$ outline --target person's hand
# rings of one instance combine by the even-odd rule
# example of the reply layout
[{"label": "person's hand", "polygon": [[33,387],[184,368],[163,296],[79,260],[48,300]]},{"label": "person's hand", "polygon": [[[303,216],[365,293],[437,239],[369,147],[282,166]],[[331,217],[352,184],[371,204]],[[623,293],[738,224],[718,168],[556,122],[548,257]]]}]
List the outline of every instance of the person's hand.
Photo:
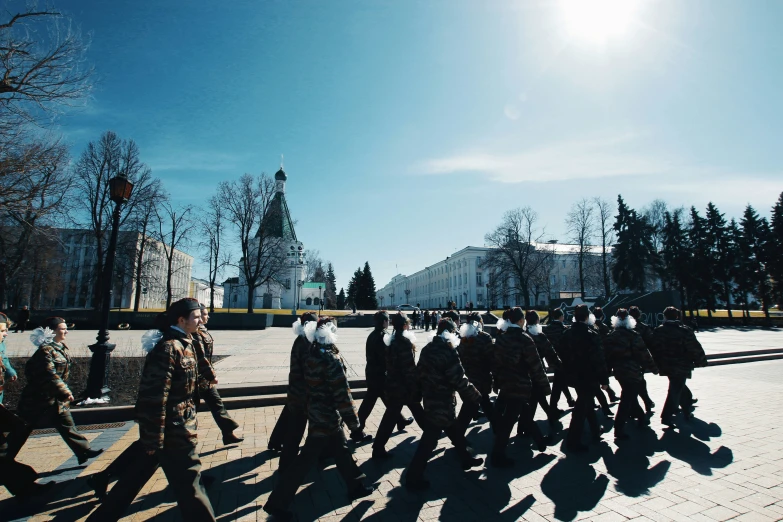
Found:
[{"label": "person's hand", "polygon": [[74,398],[72,394],[69,394],[66,399],[66,402],[73,402],[74,400]]},{"label": "person's hand", "polygon": [[601,385],[601,389],[605,391],[607,390],[609,386],[607,385]]},{"label": "person's hand", "polygon": [[12,381],[10,382],[13,382],[17,380],[17,376],[15,375],[16,376],[12,376],[10,380]]},{"label": "person's hand", "polygon": [[216,378],[211,381],[210,382],[211,385],[216,385],[218,384],[218,380]]},{"label": "person's hand", "polygon": [[146,454],[151,456],[155,454],[157,450],[153,449],[148,449],[147,451],[146,449]]}]

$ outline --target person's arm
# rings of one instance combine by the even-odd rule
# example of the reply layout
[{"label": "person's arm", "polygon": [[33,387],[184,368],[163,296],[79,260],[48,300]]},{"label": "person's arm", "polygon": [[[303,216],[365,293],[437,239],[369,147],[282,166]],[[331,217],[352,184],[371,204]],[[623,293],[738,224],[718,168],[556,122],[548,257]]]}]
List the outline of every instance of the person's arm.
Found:
[{"label": "person's arm", "polygon": [[608,375],[609,376],[603,349],[599,334],[589,335],[592,346],[590,352],[591,363],[600,384],[608,387],[609,383]]},{"label": "person's arm", "polygon": [[708,364],[707,358],[702,346],[696,337],[694,332],[687,328],[687,333],[684,340],[686,352],[695,367],[706,367]]},{"label": "person's arm", "polygon": [[173,341],[166,341],[159,344],[147,355],[139,386],[136,408],[137,422],[139,426],[140,441],[149,454],[150,453],[163,448],[166,423],[166,416],[167,402],[175,366]]},{"label": "person's arm", "polygon": [[528,335],[522,335],[522,358],[527,369],[531,380],[534,386],[541,390],[547,395],[551,393],[550,385],[534,342]]},{"label": "person's arm", "polygon": [[545,334],[541,333],[538,337],[543,337],[545,340],[545,346],[543,350],[545,360],[550,369],[555,370],[561,367],[562,363],[555,350],[552,344],[548,338]]},{"label": "person's arm", "polygon": [[216,374],[213,368],[204,348],[205,348],[205,341],[200,331],[193,336],[193,341],[192,345],[196,354],[198,371],[200,377],[210,383],[217,383]]},{"label": "person's arm", "polygon": [[38,372],[45,377],[46,385],[49,388],[51,396],[62,402],[73,401],[73,395],[68,387],[57,372],[54,362],[53,352],[53,348],[49,346],[42,346],[33,356]]},{"label": "person's arm", "polygon": [[444,368],[444,373],[448,381],[451,385],[460,395],[464,402],[478,403],[481,398],[480,392],[471,384],[466,376],[458,355],[456,350],[452,350]]},{"label": "person's arm", "polygon": [[643,371],[655,373],[658,374],[658,369],[641,335],[635,335],[633,338],[632,351],[637,361],[641,366]]},{"label": "person's arm", "polygon": [[17,379],[17,373],[11,364],[9,359],[7,355],[5,342],[3,341],[0,345],[0,351],[2,354],[2,363],[6,370],[7,375],[12,381]]},{"label": "person's arm", "polygon": [[332,391],[335,406],[343,420],[351,432],[355,432],[359,429],[360,425],[356,410],[353,401],[349,385],[340,356],[333,354],[327,354],[328,358],[328,364],[325,369],[325,380]]}]

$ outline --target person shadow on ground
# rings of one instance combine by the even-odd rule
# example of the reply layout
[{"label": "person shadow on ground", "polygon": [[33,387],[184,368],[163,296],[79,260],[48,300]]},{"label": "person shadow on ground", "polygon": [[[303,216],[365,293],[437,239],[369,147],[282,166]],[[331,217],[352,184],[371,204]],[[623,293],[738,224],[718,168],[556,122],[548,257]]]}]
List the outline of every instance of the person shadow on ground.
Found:
[{"label": "person shadow on ground", "polygon": [[593,445],[587,453],[581,454],[569,454],[565,457],[560,459],[548,470],[541,483],[541,490],[554,504],[555,508],[554,519],[569,521],[575,519],[579,512],[591,511],[605,494],[609,481],[607,476],[596,472],[592,464],[611,451],[606,442],[602,442],[597,445]]},{"label": "person shadow on ground", "polygon": [[[691,433],[687,428],[679,429],[666,428],[658,443],[658,449],[667,453],[673,458],[689,464],[693,470],[702,475],[711,476],[713,469],[725,468],[733,462],[733,453],[731,449],[722,445],[712,453],[708,445],[696,438],[691,437]],[[717,425],[704,423],[714,433],[719,433],[720,429]]]},{"label": "person shadow on ground", "polygon": [[620,442],[614,453],[608,445],[602,445],[602,456],[608,474],[616,479],[615,487],[618,492],[626,496],[633,497],[649,494],[650,489],[663,480],[671,465],[670,461],[661,461],[650,467],[650,457],[655,455],[656,449],[659,445],[656,433],[650,427],[633,432],[630,440]]}]

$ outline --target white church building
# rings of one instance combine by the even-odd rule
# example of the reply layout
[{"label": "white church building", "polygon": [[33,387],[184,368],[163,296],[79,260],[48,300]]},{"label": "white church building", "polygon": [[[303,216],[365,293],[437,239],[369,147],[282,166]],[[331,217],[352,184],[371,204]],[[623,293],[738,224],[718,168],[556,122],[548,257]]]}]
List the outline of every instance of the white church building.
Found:
[{"label": "white church building", "polygon": [[[282,309],[305,308],[294,304],[304,302],[307,297],[303,298],[303,294],[307,293],[312,302],[311,290],[302,292],[306,273],[306,253],[303,242],[298,241],[285,196],[287,176],[282,167],[275,175],[275,194],[266,215],[262,218],[262,227],[271,228],[273,237],[281,238],[280,255],[285,257],[285,267],[274,279],[256,288],[253,308]],[[240,273],[239,277],[228,278],[223,284],[225,308],[247,308],[248,289],[244,276]],[[261,232],[259,228],[257,239]]]}]

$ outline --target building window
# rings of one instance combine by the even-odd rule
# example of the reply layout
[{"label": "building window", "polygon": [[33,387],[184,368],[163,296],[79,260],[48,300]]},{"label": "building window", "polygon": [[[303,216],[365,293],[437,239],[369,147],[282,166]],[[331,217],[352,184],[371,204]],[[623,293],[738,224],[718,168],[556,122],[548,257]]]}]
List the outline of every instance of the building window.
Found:
[{"label": "building window", "polygon": [[312,298],[308,297],[306,300],[306,305],[310,306],[311,304],[312,306],[313,302]]},{"label": "building window", "polygon": [[316,298],[313,299],[313,304],[317,306],[320,305],[320,299],[316,297]]},{"label": "building window", "polygon": [[554,286],[555,286],[557,282],[556,279],[556,275],[551,275],[551,285]]},{"label": "building window", "polygon": [[562,283],[563,289],[566,289],[567,287],[567,277],[566,275],[562,275]]},{"label": "building window", "polygon": [[476,276],[476,283],[478,286],[482,286],[483,285],[482,280],[482,273],[477,273]]},{"label": "building window", "polygon": [[566,268],[566,260],[562,260],[562,267],[565,268]]},{"label": "building window", "polygon": [[289,277],[285,282],[285,287],[286,289],[290,289],[291,287],[291,280]]}]

